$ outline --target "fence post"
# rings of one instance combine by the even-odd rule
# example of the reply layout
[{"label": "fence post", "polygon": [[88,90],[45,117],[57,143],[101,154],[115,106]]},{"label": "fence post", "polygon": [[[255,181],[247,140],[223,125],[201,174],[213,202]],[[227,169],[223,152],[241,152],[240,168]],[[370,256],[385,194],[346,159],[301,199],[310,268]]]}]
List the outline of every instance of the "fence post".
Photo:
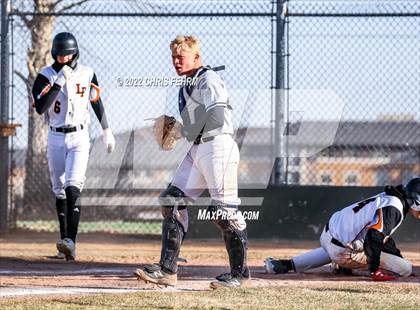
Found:
[{"label": "fence post", "polygon": [[8,196],[9,160],[9,146],[8,148],[9,138],[6,126],[9,122],[9,47],[8,24],[8,10],[9,0],[3,0],[1,3],[1,49],[0,72],[1,77],[0,94],[0,234],[6,233],[8,229],[8,211],[9,205]]},{"label": "fence post", "polygon": [[274,152],[275,158],[272,179],[273,185],[280,185],[285,183],[285,173],[284,169],[285,165],[285,159],[281,156],[283,151],[283,143],[282,130],[284,127],[284,98],[285,76],[285,60],[284,62],[285,47],[284,38],[285,20],[282,15],[285,0],[277,0],[276,11],[276,35],[275,68],[275,113]]}]

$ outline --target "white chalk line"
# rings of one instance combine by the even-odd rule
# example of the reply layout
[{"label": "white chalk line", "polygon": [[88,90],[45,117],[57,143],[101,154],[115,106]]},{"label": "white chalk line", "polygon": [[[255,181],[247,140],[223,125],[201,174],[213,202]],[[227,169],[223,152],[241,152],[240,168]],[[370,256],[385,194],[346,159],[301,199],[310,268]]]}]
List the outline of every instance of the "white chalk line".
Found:
[{"label": "white chalk line", "polygon": [[85,275],[94,274],[92,275],[101,274],[132,274],[133,270],[125,268],[116,268],[112,269],[106,268],[89,268],[91,269],[59,270],[45,270],[47,271],[39,270],[0,270],[0,275],[46,275],[46,276],[53,275]]},{"label": "white chalk line", "polygon": [[140,291],[142,290],[138,289],[125,289],[97,288],[99,289],[93,288],[69,287],[62,287],[58,288],[50,287],[45,287],[41,288],[2,288],[0,293],[0,297],[16,297],[21,296],[44,295],[66,295],[89,294],[114,293],[124,293]]},{"label": "white chalk line", "polygon": [[139,289],[133,288],[94,288],[72,287],[58,287],[26,288],[5,288],[3,287],[0,292],[0,298],[13,297],[31,296],[54,295],[76,295],[85,294],[83,295],[92,294],[118,294],[122,293],[143,292],[152,292],[156,291],[169,292],[175,292],[190,291],[193,289],[177,288],[169,287],[165,288],[151,289],[143,288]]}]

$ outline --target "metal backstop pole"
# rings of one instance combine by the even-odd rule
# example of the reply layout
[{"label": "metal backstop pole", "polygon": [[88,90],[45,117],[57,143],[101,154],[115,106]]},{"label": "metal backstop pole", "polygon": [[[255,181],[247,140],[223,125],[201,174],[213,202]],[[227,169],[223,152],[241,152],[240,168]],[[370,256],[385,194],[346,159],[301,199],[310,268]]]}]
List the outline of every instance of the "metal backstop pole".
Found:
[{"label": "metal backstop pole", "polygon": [[273,185],[285,184],[284,157],[282,157],[283,147],[283,138],[282,131],[284,127],[284,101],[285,73],[284,50],[285,45],[284,40],[285,19],[283,17],[284,0],[277,0],[276,17],[276,43],[275,66],[275,120],[274,147],[275,151],[274,153],[275,159],[272,179]]},{"label": "metal backstop pole", "polygon": [[9,136],[6,129],[9,122],[9,47],[8,24],[8,0],[2,0],[1,5],[1,49],[0,72],[1,76],[0,97],[0,233],[2,234],[7,232],[8,228],[8,187],[9,165],[9,150],[8,148]]}]

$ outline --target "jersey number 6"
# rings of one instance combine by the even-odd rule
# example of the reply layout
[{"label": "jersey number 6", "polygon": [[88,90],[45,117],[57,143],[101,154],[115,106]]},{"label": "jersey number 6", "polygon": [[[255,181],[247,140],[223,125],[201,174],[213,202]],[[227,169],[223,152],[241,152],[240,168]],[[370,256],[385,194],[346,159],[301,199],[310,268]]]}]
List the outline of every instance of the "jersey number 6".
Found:
[{"label": "jersey number 6", "polygon": [[60,109],[61,103],[58,101],[56,101],[54,105],[54,112],[58,114],[59,112],[60,114]]}]

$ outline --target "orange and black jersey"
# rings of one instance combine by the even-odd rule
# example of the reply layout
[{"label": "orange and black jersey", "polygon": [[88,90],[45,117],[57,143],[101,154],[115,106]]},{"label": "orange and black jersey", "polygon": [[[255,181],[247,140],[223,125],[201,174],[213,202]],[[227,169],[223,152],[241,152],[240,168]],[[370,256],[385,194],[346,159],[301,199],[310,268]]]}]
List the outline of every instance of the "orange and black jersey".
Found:
[{"label": "orange and black jersey", "polygon": [[[34,84],[32,88],[32,95],[34,102],[34,107],[37,113],[41,114],[45,113],[56,100],[58,95],[61,90],[60,86],[56,84],[51,85],[49,79],[42,74],[38,74],[35,80]],[[91,101],[91,105],[96,116],[100,123],[102,128],[105,129],[109,127],[107,119],[105,112],[104,106],[100,97],[96,101]],[[62,66],[56,63],[51,66],[57,73],[60,71]],[[99,86],[96,75],[94,73],[92,78],[91,83],[97,86]]]}]

